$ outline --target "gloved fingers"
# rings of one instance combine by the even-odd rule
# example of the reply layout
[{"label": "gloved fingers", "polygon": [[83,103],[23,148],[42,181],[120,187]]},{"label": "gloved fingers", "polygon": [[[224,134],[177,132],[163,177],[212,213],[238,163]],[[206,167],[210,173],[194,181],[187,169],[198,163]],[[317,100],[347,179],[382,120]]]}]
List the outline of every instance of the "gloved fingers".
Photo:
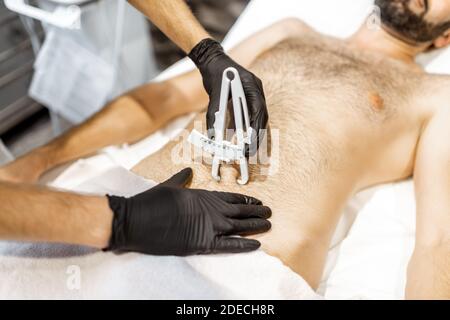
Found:
[{"label": "gloved fingers", "polygon": [[251,110],[250,119],[250,126],[254,129],[254,133],[251,138],[252,145],[256,145],[258,148],[251,148],[254,150],[250,150],[250,155],[253,156],[252,152],[256,153],[255,151],[259,148],[263,139],[267,129],[268,119],[268,115],[265,102],[263,96],[261,96],[254,100],[250,103],[253,103],[249,110]]},{"label": "gloved fingers", "polygon": [[234,219],[238,219],[257,218],[267,219],[270,218],[271,214],[272,213],[270,208],[266,206],[260,205],[253,205],[237,204],[232,206],[235,209],[233,213],[229,213],[227,216]]},{"label": "gloved fingers", "polygon": [[251,218],[242,220],[236,219],[232,219],[232,226],[231,231],[226,234],[228,235],[248,235],[262,233],[266,232],[271,229],[271,224],[268,220],[257,218]]},{"label": "gloved fingers", "polygon": [[185,168],[164,182],[160,184],[160,186],[173,187],[179,187],[181,188],[186,186],[191,180],[193,176],[193,172],[191,168]]},{"label": "gloved fingers", "polygon": [[[268,114],[264,111],[260,110],[256,110],[250,117],[250,125],[254,130],[256,134],[256,136],[260,137],[262,133],[263,135],[267,129],[268,119]],[[264,108],[266,107],[262,107],[260,108]],[[258,108],[260,107],[255,107]]]},{"label": "gloved fingers", "polygon": [[241,194],[236,193],[220,192],[214,192],[214,194],[222,200],[228,203],[233,204],[257,205],[262,205],[262,203],[260,200],[253,197]]},{"label": "gloved fingers", "polygon": [[217,241],[214,251],[214,253],[239,253],[250,252],[256,250],[261,246],[260,242],[256,240],[250,239],[231,237],[220,237]]}]

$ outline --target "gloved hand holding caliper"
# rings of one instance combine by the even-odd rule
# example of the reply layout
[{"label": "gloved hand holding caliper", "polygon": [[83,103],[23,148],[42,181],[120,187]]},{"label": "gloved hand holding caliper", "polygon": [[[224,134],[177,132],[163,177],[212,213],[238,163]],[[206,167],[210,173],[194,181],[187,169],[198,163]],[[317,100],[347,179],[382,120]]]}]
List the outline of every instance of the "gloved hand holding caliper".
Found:
[{"label": "gloved hand holding caliper", "polygon": [[[248,161],[246,154],[246,146],[251,146],[254,129],[250,126],[250,122],[245,94],[239,73],[237,69],[233,67],[229,67],[223,72],[219,110],[215,113],[214,132],[214,137],[210,138],[194,129],[189,136],[188,141],[213,156],[212,169],[212,176],[216,181],[220,181],[220,163],[223,161],[228,163],[232,161],[238,161],[240,166],[240,177],[237,182],[242,185],[246,184],[249,180]],[[233,108],[235,130],[237,145],[226,139],[228,103],[231,92]]]}]

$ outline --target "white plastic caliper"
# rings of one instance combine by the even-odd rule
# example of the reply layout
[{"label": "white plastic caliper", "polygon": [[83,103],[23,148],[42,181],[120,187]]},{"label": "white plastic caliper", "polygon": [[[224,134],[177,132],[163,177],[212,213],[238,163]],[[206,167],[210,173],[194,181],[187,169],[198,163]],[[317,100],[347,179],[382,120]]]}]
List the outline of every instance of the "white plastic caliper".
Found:
[{"label": "white plastic caliper", "polygon": [[[194,129],[187,140],[192,144],[213,155],[212,172],[212,176],[216,181],[220,181],[220,165],[222,161],[228,163],[232,161],[238,161],[240,165],[240,177],[237,181],[240,185],[245,185],[249,180],[248,161],[245,154],[245,144],[250,145],[253,130],[250,126],[250,123],[247,104],[241,80],[238,71],[231,67],[226,69],[223,73],[219,110],[215,115],[214,132],[214,139],[210,139],[206,136]],[[226,131],[226,122],[228,103],[231,91],[235,124],[236,132],[235,130],[237,145],[226,139],[225,135]]]}]

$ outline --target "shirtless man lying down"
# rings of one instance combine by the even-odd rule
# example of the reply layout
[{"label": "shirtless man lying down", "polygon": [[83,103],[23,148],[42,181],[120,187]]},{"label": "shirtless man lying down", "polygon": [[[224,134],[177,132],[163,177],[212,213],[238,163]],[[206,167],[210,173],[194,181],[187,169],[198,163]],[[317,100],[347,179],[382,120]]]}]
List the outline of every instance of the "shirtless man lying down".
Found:
[{"label": "shirtless man lying down", "polygon": [[[277,170],[269,175],[260,174],[265,165],[250,165],[251,181],[245,186],[236,185],[238,170],[234,165],[222,166],[220,184],[212,180],[209,166],[191,161],[194,175],[191,187],[249,194],[260,199],[272,209],[272,230],[257,237],[266,252],[277,257],[307,280],[314,289],[318,286],[330,241],[346,201],[358,191],[377,184],[405,179],[414,175],[417,203],[416,247],[408,268],[406,296],[410,298],[450,298],[450,146],[447,139],[450,135],[450,77],[426,74],[413,60],[420,53],[450,44],[450,1],[414,1],[378,0],[382,15],[382,28],[371,30],[364,25],[349,39],[341,40],[322,35],[295,19],[284,20],[254,35],[233,49],[230,54],[244,66],[249,66],[263,81],[270,118],[270,129],[279,131]],[[7,180],[35,182],[47,170],[57,165],[92,153],[104,146],[136,141],[154,132],[178,116],[192,112],[203,112],[209,98],[203,91],[200,74],[194,71],[160,83],[152,83],[136,89],[118,98],[90,120],[47,145],[35,150],[0,170],[0,176]],[[171,162],[173,154],[187,139],[170,142],[165,148],[144,160],[132,171],[156,181],[162,181],[188,165]],[[200,113],[195,120],[204,122],[205,115]]]}]

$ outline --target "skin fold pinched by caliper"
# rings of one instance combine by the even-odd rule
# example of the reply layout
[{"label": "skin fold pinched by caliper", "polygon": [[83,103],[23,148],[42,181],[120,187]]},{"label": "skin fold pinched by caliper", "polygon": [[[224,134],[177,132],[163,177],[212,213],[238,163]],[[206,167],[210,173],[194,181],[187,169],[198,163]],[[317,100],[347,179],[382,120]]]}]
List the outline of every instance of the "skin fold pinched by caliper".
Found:
[{"label": "skin fold pinched by caliper", "polygon": [[[200,148],[213,156],[212,165],[212,176],[216,181],[220,181],[220,166],[222,162],[228,163],[233,162],[238,162],[240,167],[240,178],[236,181],[243,186],[248,183],[249,179],[248,160],[245,153],[246,145],[250,145],[253,131],[250,124],[248,109],[244,91],[238,71],[234,68],[227,68],[223,73],[219,111],[215,114],[214,133],[214,138],[211,139],[194,129],[189,136],[188,141],[195,146]],[[230,99],[230,93],[234,118],[236,143],[226,139],[228,103]]]}]

